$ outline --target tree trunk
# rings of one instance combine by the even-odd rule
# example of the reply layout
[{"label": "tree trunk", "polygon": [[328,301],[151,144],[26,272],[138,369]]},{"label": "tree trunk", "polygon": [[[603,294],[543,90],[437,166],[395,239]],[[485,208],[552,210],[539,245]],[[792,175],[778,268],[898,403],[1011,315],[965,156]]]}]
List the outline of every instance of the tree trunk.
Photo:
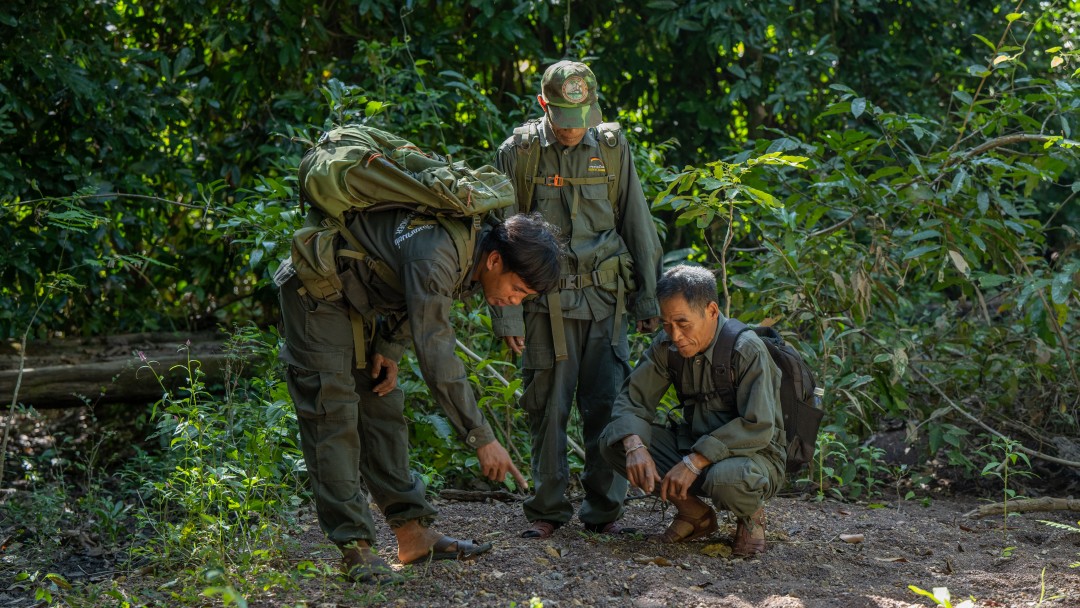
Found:
[{"label": "tree trunk", "polygon": [[[189,368],[203,370],[202,381],[210,387],[223,382],[229,356],[223,352],[224,336],[214,333],[189,334],[143,333],[95,338],[56,339],[27,345],[26,361],[17,398],[19,403],[39,409],[110,403],[151,403],[160,399],[165,391],[188,385]],[[20,355],[18,342],[0,343],[0,396],[10,405],[18,380]]]}]

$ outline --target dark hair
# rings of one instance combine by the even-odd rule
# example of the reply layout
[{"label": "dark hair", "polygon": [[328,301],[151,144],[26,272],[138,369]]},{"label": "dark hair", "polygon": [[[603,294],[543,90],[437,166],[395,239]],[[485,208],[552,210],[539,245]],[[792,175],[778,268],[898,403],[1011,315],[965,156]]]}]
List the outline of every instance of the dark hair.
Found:
[{"label": "dark hair", "polygon": [[557,287],[561,272],[561,259],[566,251],[559,237],[559,229],[549,223],[538,213],[531,214],[516,214],[497,224],[485,236],[480,245],[482,255],[496,250],[500,255],[506,271],[517,274],[529,288],[543,294]]},{"label": "dark hair", "polygon": [[656,297],[661,303],[677,295],[684,297],[691,309],[700,312],[704,310],[710,302],[718,302],[716,281],[712,272],[702,267],[685,265],[678,265],[666,271],[656,284]]}]

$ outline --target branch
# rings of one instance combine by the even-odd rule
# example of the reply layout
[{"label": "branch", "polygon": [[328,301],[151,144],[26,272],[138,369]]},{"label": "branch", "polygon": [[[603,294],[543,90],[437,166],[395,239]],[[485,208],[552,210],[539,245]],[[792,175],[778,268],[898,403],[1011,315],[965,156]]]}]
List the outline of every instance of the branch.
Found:
[{"label": "branch", "polygon": [[1007,506],[1005,502],[983,505],[964,514],[964,517],[979,518],[995,515],[1003,515],[1007,513],[1020,513],[1054,511],[1066,510],[1073,511],[1080,511],[1080,499],[1068,499],[1048,497],[1043,497],[1035,499],[1020,499],[1008,501]]},{"label": "branch", "polygon": [[[845,219],[829,227],[812,232],[806,236],[808,239],[823,236],[836,231],[851,223],[859,214],[853,213]],[[731,248],[731,251],[743,253],[757,253],[769,251],[769,248],[762,246],[749,248]]]},{"label": "branch", "polygon": [[208,210],[207,206],[181,202],[154,196],[114,192],[89,195],[80,195],[68,197],[47,197],[22,201],[11,203],[5,203],[5,205],[14,206],[24,206],[41,202],[53,202],[63,200],[83,200],[97,198],[113,197],[120,198],[130,198],[146,200],[174,205],[192,209],[201,209]]},{"label": "branch", "polygon": [[[1015,441],[999,432],[986,424],[978,418],[961,407],[948,397],[937,384],[932,381],[924,374],[915,367],[908,368],[915,373],[925,382],[935,390],[950,407],[995,436],[1008,441]],[[1046,461],[1075,468],[1080,468],[1080,462],[1073,461],[1057,458],[1025,447],[1021,444],[1018,444],[1016,450],[1033,457],[1039,458]]]},{"label": "branch", "polygon": [[[466,355],[478,362],[483,362],[484,359],[464,345],[458,338],[455,341],[458,348],[462,350]],[[567,436],[568,445],[583,461],[586,457],[584,449],[574,441],[571,437]],[[494,375],[504,386],[509,386],[509,382],[496,370],[489,364],[485,364],[484,368]],[[522,393],[518,390],[515,390],[515,397],[520,399]]]}]

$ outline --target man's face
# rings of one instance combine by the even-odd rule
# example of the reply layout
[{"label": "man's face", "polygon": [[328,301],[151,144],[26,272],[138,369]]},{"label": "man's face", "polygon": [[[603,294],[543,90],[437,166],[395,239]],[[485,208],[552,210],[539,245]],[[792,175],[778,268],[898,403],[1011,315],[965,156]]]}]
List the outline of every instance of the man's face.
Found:
[{"label": "man's face", "polygon": [[515,273],[505,271],[503,265],[501,257],[498,252],[494,251],[488,253],[480,267],[477,278],[481,285],[486,301],[493,306],[519,305],[524,298],[537,292],[528,287],[522,278]]},{"label": "man's face", "polygon": [[692,357],[705,351],[714,338],[719,318],[719,308],[715,302],[711,302],[702,310],[694,310],[682,295],[675,295],[660,302],[660,308],[663,328],[670,337],[681,355],[686,358]]},{"label": "man's face", "polygon": [[556,126],[549,116],[548,120],[556,139],[560,144],[566,147],[572,147],[580,143],[588,129],[582,128],[568,128],[566,129]]}]

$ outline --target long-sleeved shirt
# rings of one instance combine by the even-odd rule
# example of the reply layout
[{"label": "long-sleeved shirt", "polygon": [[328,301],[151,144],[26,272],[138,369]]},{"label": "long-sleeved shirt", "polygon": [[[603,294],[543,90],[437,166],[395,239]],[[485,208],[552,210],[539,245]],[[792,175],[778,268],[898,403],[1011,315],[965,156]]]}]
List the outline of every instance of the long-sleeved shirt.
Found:
[{"label": "long-sleeved shirt", "polygon": [[[478,284],[471,280],[472,270],[463,279],[459,266],[457,250],[449,232],[429,217],[405,210],[359,213],[346,225],[371,257],[385,262],[396,277],[400,285],[389,285],[361,260],[348,259],[338,266],[346,294],[353,306],[370,318],[377,314],[383,318],[386,331],[374,336],[374,351],[390,360],[397,362],[409,344],[413,344],[421,373],[433,396],[467,444],[475,448],[495,440],[491,428],[479,408],[463,364],[455,353],[455,336],[451,322],[451,310],[454,300],[466,298],[477,290]],[[283,350],[282,357],[288,362],[303,365],[294,355]],[[476,238],[478,243],[489,228],[485,226]],[[470,268],[474,268],[480,252],[478,248]],[[351,358],[351,351],[339,355]]]},{"label": "long-sleeved shirt", "polygon": [[[659,316],[659,308],[655,296],[655,285],[661,269],[662,248],[626,140],[620,136],[620,162],[617,204],[614,209],[608,197],[608,186],[604,184],[550,186],[539,183],[535,186],[531,211],[538,211],[551,223],[557,226],[568,243],[568,253],[562,269],[563,276],[592,273],[602,261],[628,252],[633,265],[636,288],[631,297],[630,313],[638,320]],[[537,176],[578,178],[605,176],[606,172],[601,151],[596,129],[589,129],[579,144],[568,148],[557,142],[547,121],[540,119],[535,144],[540,146]],[[616,311],[616,294],[593,286],[560,291],[564,318],[602,320]],[[546,313],[548,306],[547,298],[535,298],[517,306],[493,308],[493,330],[497,336],[524,336],[523,310]],[[513,178],[526,157],[511,135],[500,147],[496,156],[496,167]],[[579,195],[576,216],[574,212],[575,189]],[[504,211],[511,214],[519,210],[514,207]]]},{"label": "long-sleeved shirt", "polygon": [[666,332],[660,332],[624,384],[613,406],[612,420],[604,433],[604,440],[611,446],[631,434],[640,436],[648,447],[651,439],[651,424],[657,420],[657,409],[666,391],[674,382],[679,393],[685,395],[713,395],[683,410],[689,416],[682,424],[692,443],[691,449],[712,462],[762,452],[783,470],[786,445],[779,391],[782,373],[773,361],[764,344],[753,332],[743,332],[737,340],[731,363],[737,388],[734,409],[714,394],[713,361],[714,344],[726,319],[721,315],[712,341],[705,352],[684,360],[680,377],[672,378],[676,371],[669,366],[669,351],[677,351]]}]

